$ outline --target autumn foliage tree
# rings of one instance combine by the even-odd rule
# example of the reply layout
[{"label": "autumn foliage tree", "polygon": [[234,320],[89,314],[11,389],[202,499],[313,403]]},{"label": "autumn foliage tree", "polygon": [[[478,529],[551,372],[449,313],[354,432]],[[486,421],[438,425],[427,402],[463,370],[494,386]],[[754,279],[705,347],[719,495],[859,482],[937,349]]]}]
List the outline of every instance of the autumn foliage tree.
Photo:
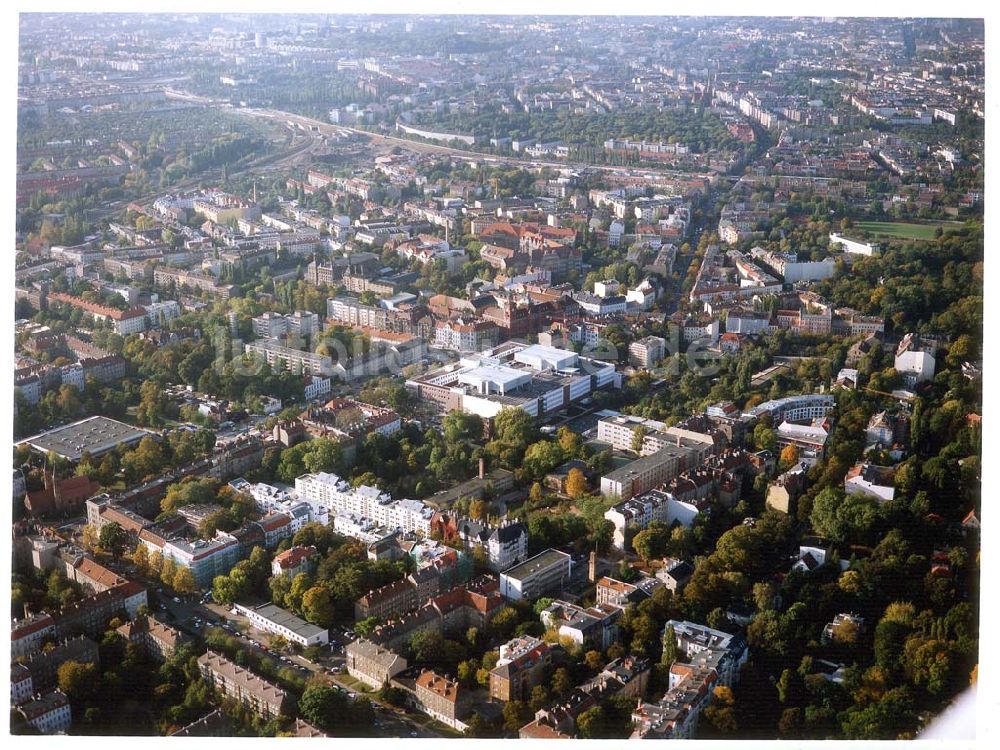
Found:
[{"label": "autumn foliage tree", "polygon": [[588,488],[586,479],[582,471],[578,468],[574,468],[569,471],[566,481],[566,494],[575,500],[587,492]]}]

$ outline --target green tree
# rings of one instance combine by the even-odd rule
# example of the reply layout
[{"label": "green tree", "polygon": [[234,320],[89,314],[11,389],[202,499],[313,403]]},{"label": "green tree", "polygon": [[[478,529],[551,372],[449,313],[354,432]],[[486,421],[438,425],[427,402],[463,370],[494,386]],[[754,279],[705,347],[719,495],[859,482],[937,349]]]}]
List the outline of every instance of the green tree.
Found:
[{"label": "green tree", "polygon": [[316,586],[306,591],[302,598],[302,611],[305,619],[327,629],[333,623],[335,612],[332,600],[329,591],[324,587]]},{"label": "green tree", "polygon": [[523,726],[531,721],[532,715],[529,706],[522,701],[518,700],[507,701],[502,710],[505,728],[510,732],[516,734]]},{"label": "green tree", "polygon": [[141,575],[149,575],[149,553],[147,548],[143,543],[138,543],[134,551],[131,558],[134,565]]},{"label": "green tree", "polygon": [[581,713],[577,719],[578,734],[581,739],[595,739],[608,738],[608,721],[602,706],[594,706]]},{"label": "green tree", "polygon": [[575,500],[579,498],[588,491],[588,487],[586,479],[582,471],[577,468],[572,468],[569,472],[566,481],[566,494]]},{"label": "green tree", "polygon": [[648,433],[647,429],[644,425],[640,425],[633,429],[633,433],[631,441],[631,451],[639,455],[641,453],[644,443],[645,438]]},{"label": "green tree", "polygon": [[164,558],[160,571],[160,579],[166,586],[172,586],[177,572],[177,565],[173,558]]},{"label": "green tree", "polygon": [[568,695],[575,685],[568,671],[565,667],[559,667],[553,674],[551,682],[552,691],[557,695],[561,697]]},{"label": "green tree", "polygon": [[129,534],[116,522],[112,522],[102,526],[99,536],[99,544],[101,548],[106,550],[111,553],[115,560],[119,559],[125,550],[129,540]]},{"label": "green tree", "polygon": [[68,660],[59,665],[57,672],[57,684],[60,690],[66,694],[73,703],[84,703],[96,695],[99,685],[100,674],[95,664],[91,663],[82,663],[72,660]]},{"label": "green tree", "polygon": [[669,667],[680,659],[681,653],[677,638],[676,633],[672,625],[668,625],[664,633],[663,640],[663,651],[661,663]]},{"label": "green tree", "polygon": [[310,685],[305,689],[299,702],[299,710],[304,718],[318,727],[325,730],[333,730],[340,724],[349,724],[353,723],[350,718],[347,702],[334,688],[324,685]]},{"label": "green tree", "polygon": [[178,568],[173,578],[172,585],[175,591],[183,595],[194,594],[197,590],[197,585],[192,571],[186,567],[178,567]]}]

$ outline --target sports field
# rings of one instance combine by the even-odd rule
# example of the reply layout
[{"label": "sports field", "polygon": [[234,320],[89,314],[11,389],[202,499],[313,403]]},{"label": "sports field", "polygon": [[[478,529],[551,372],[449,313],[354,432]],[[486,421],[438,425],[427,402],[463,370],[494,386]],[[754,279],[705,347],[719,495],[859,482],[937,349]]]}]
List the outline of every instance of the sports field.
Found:
[{"label": "sports field", "polygon": [[935,231],[939,226],[945,229],[961,225],[960,223],[940,222],[921,224],[898,222],[858,222],[857,227],[871,233],[877,237],[879,236],[915,240],[931,240],[935,238]]}]

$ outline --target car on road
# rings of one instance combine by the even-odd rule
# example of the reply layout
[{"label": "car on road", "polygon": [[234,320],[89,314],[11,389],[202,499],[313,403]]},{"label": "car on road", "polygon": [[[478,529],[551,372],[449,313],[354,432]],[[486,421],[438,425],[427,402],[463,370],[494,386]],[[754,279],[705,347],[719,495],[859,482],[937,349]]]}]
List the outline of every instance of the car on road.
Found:
[{"label": "car on road", "polygon": [[419,736],[418,735],[417,732],[410,732],[410,737],[414,738]]},{"label": "car on road", "polygon": [[173,602],[178,604],[182,602],[181,601],[180,598],[176,597],[173,597]]}]

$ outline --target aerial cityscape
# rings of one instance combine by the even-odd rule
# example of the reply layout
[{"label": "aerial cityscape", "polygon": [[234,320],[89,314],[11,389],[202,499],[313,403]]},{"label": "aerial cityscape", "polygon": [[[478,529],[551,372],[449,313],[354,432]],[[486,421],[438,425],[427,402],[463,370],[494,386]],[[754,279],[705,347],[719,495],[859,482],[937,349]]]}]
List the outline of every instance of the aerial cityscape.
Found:
[{"label": "aerial cityscape", "polygon": [[172,13],[23,13],[18,16],[10,732],[99,736],[783,740],[904,740],[921,738],[977,688],[979,656],[983,356],[985,53],[982,19]]}]

